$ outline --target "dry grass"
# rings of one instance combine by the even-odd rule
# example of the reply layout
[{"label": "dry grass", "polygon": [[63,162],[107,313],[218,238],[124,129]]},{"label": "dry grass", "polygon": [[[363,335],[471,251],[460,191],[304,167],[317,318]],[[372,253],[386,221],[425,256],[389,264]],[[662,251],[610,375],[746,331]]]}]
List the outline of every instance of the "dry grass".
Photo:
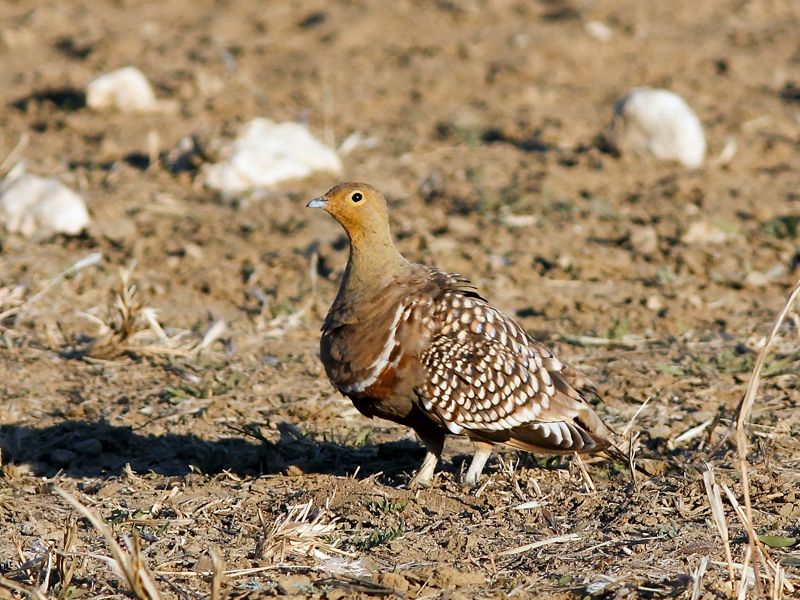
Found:
[{"label": "dry grass", "polygon": [[14,346],[18,333],[14,328],[14,317],[18,312],[23,304],[26,290],[24,286],[18,285],[0,287],[0,347],[10,348]]},{"label": "dry grass", "polygon": [[288,511],[268,527],[259,510],[259,519],[264,533],[258,542],[255,554],[258,558],[265,559],[275,562],[282,562],[288,557],[311,557],[322,560],[330,559],[332,554],[353,556],[337,548],[337,541],[331,541],[331,537],[337,526],[337,518],[331,516],[329,509],[331,498],[324,507],[314,510],[312,501],[289,507]]},{"label": "dry grass", "polygon": [[56,489],[57,493],[87,519],[103,537],[110,548],[113,558],[97,555],[93,556],[106,560],[112,567],[125,581],[133,595],[140,600],[161,600],[161,595],[150,570],[142,555],[139,538],[135,535],[124,538],[125,550],[118,544],[112,531],[97,513],[84,505],[73,496],[64,490]]},{"label": "dry grass", "polygon": [[221,600],[222,596],[222,587],[224,580],[224,563],[217,547],[210,550],[210,555],[213,569],[212,573],[211,592],[211,600]]},{"label": "dry grass", "polygon": [[513,548],[501,551],[497,553],[497,557],[512,556],[522,553],[528,552],[536,549],[555,544],[575,542],[581,540],[581,536],[574,534],[566,534],[568,535],[557,536],[541,540]]},{"label": "dry grass", "polygon": [[2,327],[4,322],[17,313],[19,309],[24,303],[25,290],[24,286],[18,285],[10,286],[0,287],[0,327]]},{"label": "dry grass", "polygon": [[226,327],[224,321],[216,321],[200,340],[189,330],[179,330],[168,334],[159,322],[156,309],[145,306],[139,301],[137,286],[131,280],[134,266],[120,270],[120,286],[114,293],[111,303],[101,311],[78,313],[99,327],[98,331],[89,343],[77,348],[80,354],[99,359],[113,359],[123,355],[148,357],[161,356],[194,357],[211,346],[222,334]]},{"label": "dry grass", "polygon": [[712,466],[707,466],[707,470],[703,474],[703,478],[706,491],[711,509],[714,522],[717,528],[723,543],[728,570],[729,583],[733,591],[735,577],[727,523],[721,498],[720,488],[715,479]]},{"label": "dry grass", "polygon": [[[709,465],[702,475],[713,518],[724,547],[731,593],[740,599],[746,597],[750,586],[754,586],[755,597],[783,598],[784,591],[792,594],[795,589],[780,565],[770,557],[767,548],[759,539],[754,526],[748,464],[748,444],[747,425],[754,406],[757,392],[767,355],[780,328],[800,290],[800,281],[792,290],[765,340],[756,360],[745,392],[737,408],[735,420],[736,428],[735,433],[738,461],[745,506],[741,507],[733,491],[726,485],[719,486],[715,480],[713,470]],[[733,562],[729,538],[729,528],[725,517],[720,489],[724,490],[727,498],[748,535],[748,547],[743,561],[740,565]],[[734,573],[735,568],[741,569],[741,579],[736,587]],[[764,588],[767,581],[770,589]],[[703,422],[702,429],[708,426]]]},{"label": "dry grass", "polygon": [[[764,576],[767,580],[772,582],[772,598],[780,598],[784,587],[789,591],[793,591],[791,584],[786,580],[780,566],[770,560],[765,548],[759,541],[753,525],[753,515],[748,468],[748,441],[746,427],[752,412],[765,360],[778,331],[800,291],[800,280],[790,293],[758,355],[744,395],[736,410],[736,440],[745,506],[744,514],[737,513],[743,518],[749,541],[749,553],[753,561],[756,594],[760,597],[764,594],[761,571],[761,562],[765,563]],[[741,588],[745,586],[745,577],[743,573]],[[777,585],[782,580],[784,585]],[[731,493],[728,498],[734,498]]]},{"label": "dry grass", "polygon": [[11,597],[3,593],[11,591],[33,598],[62,600],[71,596],[74,589],[71,585],[79,564],[71,552],[78,539],[77,519],[70,517],[65,524],[60,549],[51,543],[43,552],[37,552],[29,560],[19,541],[15,538],[19,567],[0,576],[0,598]]},{"label": "dry grass", "polygon": [[[745,597],[751,579],[757,585],[759,575],[757,570],[761,564],[764,568],[764,578],[770,582],[770,589],[768,593],[762,588],[756,587],[756,594],[762,594],[769,598],[776,600],[784,597],[783,592],[793,593],[795,589],[794,585],[788,580],[781,566],[771,558],[766,547],[756,536],[754,544],[748,546],[744,561],[740,568],[742,569],[742,577],[738,591],[738,598]],[[745,530],[749,533],[755,530],[752,521],[740,505],[734,494],[726,484],[721,487],[725,492],[728,499]],[[750,559],[754,560],[752,569],[748,564]]]}]

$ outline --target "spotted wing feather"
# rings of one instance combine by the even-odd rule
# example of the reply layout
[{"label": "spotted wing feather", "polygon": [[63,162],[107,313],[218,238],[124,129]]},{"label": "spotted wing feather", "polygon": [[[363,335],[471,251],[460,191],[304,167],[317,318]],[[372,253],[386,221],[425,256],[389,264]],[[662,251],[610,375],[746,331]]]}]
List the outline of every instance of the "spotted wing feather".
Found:
[{"label": "spotted wing feather", "polygon": [[519,325],[479,297],[467,296],[458,291],[443,293],[436,303],[433,321],[441,325],[420,358],[428,378],[417,391],[424,408],[454,433],[466,433],[476,439],[505,443],[523,449],[552,452],[597,451],[610,445],[607,436],[611,433],[571,383],[576,380],[576,372],[541,344],[529,338]]}]

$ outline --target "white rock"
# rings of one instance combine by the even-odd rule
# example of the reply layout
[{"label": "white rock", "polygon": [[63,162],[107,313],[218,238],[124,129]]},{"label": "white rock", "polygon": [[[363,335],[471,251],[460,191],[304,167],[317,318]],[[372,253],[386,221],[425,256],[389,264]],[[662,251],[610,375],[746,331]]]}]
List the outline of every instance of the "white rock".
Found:
[{"label": "white rock", "polygon": [[630,234],[630,242],[633,249],[642,254],[647,255],[654,254],[658,249],[659,240],[658,235],[654,227],[649,226],[634,227]]},{"label": "white rock", "polygon": [[658,295],[650,295],[646,300],[645,306],[650,310],[657,312],[663,309],[664,305],[662,301]]},{"label": "white rock", "polygon": [[76,235],[89,225],[89,216],[83,198],[54,178],[46,178],[25,174],[9,179],[13,172],[0,186],[0,220],[9,232],[18,232],[28,237],[49,235],[57,233]]},{"label": "white rock", "polygon": [[244,126],[239,136],[223,153],[228,157],[220,163],[205,166],[202,177],[206,185],[227,194],[236,194],[256,189],[273,187],[284,181],[306,177],[318,171],[340,174],[342,170],[342,163],[336,152],[313,137],[305,126],[292,122],[277,123],[265,118],[257,118]]},{"label": "white rock", "polygon": [[599,41],[606,42],[611,40],[613,36],[613,30],[607,25],[599,21],[588,21],[584,26],[587,33]]},{"label": "white rock", "polygon": [[100,76],[90,82],[87,87],[87,105],[95,110],[114,109],[124,112],[145,112],[161,110],[165,106],[157,100],[153,89],[149,81],[141,71],[134,67],[128,66]]},{"label": "white rock", "polygon": [[612,125],[609,130],[612,143],[622,151],[629,150],[642,154],[652,154],[656,159],[677,161],[690,168],[700,167],[704,161],[706,149],[706,142],[702,126],[697,116],[681,97],[667,90],[646,88],[636,88],[615,103]]},{"label": "white rock", "polygon": [[730,235],[714,224],[706,221],[697,221],[692,223],[682,237],[681,241],[686,244],[691,245],[716,244],[721,244],[727,241]]}]

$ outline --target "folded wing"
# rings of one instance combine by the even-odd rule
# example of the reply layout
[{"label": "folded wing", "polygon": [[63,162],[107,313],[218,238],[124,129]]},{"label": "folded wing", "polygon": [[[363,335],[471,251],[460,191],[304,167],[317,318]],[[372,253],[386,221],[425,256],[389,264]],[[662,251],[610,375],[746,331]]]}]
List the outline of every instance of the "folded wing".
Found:
[{"label": "folded wing", "polygon": [[453,433],[465,433],[474,439],[505,443],[521,449],[553,453],[596,452],[609,446],[611,431],[594,412],[576,387],[578,382],[575,370],[558,359],[546,347],[530,339],[518,324],[479,297],[464,294],[456,290],[443,293],[436,301],[434,322],[442,324],[420,356],[427,376],[425,383],[415,390],[424,409]]}]

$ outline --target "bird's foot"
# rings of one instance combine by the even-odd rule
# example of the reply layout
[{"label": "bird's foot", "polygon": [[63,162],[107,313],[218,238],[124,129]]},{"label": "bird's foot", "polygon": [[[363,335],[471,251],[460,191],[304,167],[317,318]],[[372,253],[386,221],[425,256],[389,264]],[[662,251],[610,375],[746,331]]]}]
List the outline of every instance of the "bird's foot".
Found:
[{"label": "bird's foot", "polygon": [[416,474],[409,482],[409,488],[426,488],[431,486],[432,479],[436,465],[438,461],[438,455],[428,451],[422,464]]},{"label": "bird's foot", "polygon": [[409,489],[426,488],[430,488],[432,481],[432,477],[420,477],[420,473],[417,473],[409,482],[408,487]]},{"label": "bird's foot", "polygon": [[462,482],[463,486],[472,487],[477,485],[486,462],[491,454],[492,445],[480,442],[474,442],[476,450],[469,468]]},{"label": "bird's foot", "polygon": [[464,476],[461,482],[462,491],[466,491],[477,487],[480,477],[481,476],[471,477]]}]

